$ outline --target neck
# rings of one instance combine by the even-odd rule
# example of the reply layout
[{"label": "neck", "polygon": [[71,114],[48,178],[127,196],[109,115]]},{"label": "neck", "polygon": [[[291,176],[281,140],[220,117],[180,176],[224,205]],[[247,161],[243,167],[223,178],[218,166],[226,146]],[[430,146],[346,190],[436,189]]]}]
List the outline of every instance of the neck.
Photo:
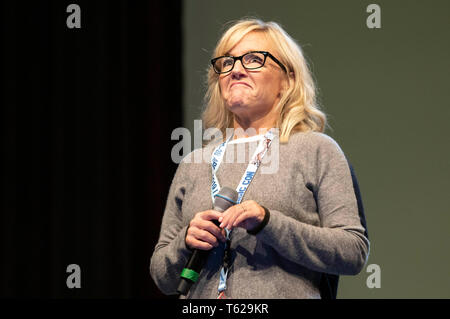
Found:
[{"label": "neck", "polygon": [[270,117],[265,117],[253,121],[251,120],[234,116],[234,126],[235,134],[234,139],[241,138],[249,137],[261,134],[265,134],[268,130],[274,126],[274,120]]}]

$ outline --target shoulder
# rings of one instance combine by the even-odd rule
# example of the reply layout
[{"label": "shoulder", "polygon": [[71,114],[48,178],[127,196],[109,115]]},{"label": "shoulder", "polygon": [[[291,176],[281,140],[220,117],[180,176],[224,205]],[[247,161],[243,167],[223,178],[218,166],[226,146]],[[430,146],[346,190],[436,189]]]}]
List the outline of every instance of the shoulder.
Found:
[{"label": "shoulder", "polygon": [[177,174],[182,176],[192,182],[194,180],[199,177],[203,176],[210,172],[210,165],[211,157],[212,153],[217,145],[213,144],[209,144],[203,147],[195,149],[191,151],[179,161],[176,175]]},{"label": "shoulder", "polygon": [[300,147],[307,150],[315,152],[334,152],[343,153],[341,148],[337,142],[333,138],[328,135],[324,133],[316,132],[295,132],[290,136],[288,144],[296,147]]},{"label": "shoulder", "polygon": [[192,164],[208,164],[210,161],[212,153],[214,150],[220,143],[211,143],[207,145],[200,148],[195,149],[187,154],[182,160],[181,159],[180,165],[185,166],[189,166]]},{"label": "shoulder", "polygon": [[315,185],[319,185],[323,177],[350,176],[348,159],[335,139],[326,134],[318,132],[305,132],[292,134],[288,143],[293,143],[297,156],[292,156],[299,160],[303,170],[303,174]]}]

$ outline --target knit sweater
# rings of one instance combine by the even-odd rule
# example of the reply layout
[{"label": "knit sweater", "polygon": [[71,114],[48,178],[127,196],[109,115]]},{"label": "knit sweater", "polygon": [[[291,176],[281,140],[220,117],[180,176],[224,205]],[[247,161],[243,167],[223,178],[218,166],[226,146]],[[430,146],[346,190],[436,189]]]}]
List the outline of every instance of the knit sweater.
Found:
[{"label": "knit sweater", "polygon": [[[251,235],[243,228],[234,228],[231,237],[232,265],[228,277],[226,295],[231,298],[320,298],[319,284],[323,273],[338,275],[356,275],[364,268],[369,252],[369,242],[359,217],[357,204],[348,163],[339,145],[330,137],[322,133],[312,132],[297,132],[290,136],[288,143],[279,143],[278,133],[241,201],[253,200],[270,210],[270,218],[266,226],[256,235]],[[192,252],[185,244],[187,226],[196,213],[212,208],[211,187],[212,176],[210,159],[217,142],[195,150],[185,157],[179,165],[170,188],[164,213],[159,240],[154,250],[150,264],[150,273],[160,290],[166,294],[175,294],[181,272]],[[220,185],[236,188],[258,143],[258,136],[228,144],[217,174]],[[197,282],[191,288],[187,298],[216,298],[218,293],[219,275],[225,247],[221,244],[212,249]],[[244,153],[236,152],[241,149],[244,144]]]}]

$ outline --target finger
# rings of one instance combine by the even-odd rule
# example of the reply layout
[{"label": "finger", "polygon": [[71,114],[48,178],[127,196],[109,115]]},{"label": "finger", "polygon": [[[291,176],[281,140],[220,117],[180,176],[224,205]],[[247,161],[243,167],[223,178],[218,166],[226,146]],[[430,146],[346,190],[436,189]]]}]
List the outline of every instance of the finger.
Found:
[{"label": "finger", "polygon": [[[237,217],[234,221],[233,223],[233,227],[240,227],[247,228],[242,226],[249,226],[247,225],[243,225],[255,216],[254,215],[252,212],[245,212]],[[256,225],[255,226],[256,228]]]},{"label": "finger", "polygon": [[243,211],[242,207],[239,205],[235,205],[232,210],[230,210],[222,223],[223,225],[222,227],[226,228],[229,230],[231,230],[233,228],[233,224],[235,220]]},{"label": "finger", "polygon": [[243,211],[237,211],[231,215],[230,214],[230,219],[229,217],[227,228],[230,230],[234,228],[234,224],[236,219],[243,214]]},{"label": "finger", "polygon": [[204,250],[211,250],[214,246],[208,243],[204,242],[198,241],[196,246],[198,246],[195,248],[199,249]]},{"label": "finger", "polygon": [[224,228],[228,226],[229,225],[229,221],[231,217],[235,212],[238,205],[234,205],[226,210],[219,219],[220,224],[219,227]]},{"label": "finger", "polygon": [[218,220],[220,224],[224,219],[225,221],[227,217],[231,211],[233,211],[235,205],[230,207],[222,213],[221,212],[220,216]]},{"label": "finger", "polygon": [[199,220],[197,227],[201,229],[205,230],[209,232],[213,235],[218,239],[225,243],[226,239],[223,235],[220,228],[214,223],[212,221],[202,220],[200,222]]},{"label": "finger", "polygon": [[216,225],[215,220],[209,220],[209,219],[219,215],[220,213],[216,211],[210,210],[212,211],[206,211],[197,213],[190,223],[190,227],[195,228],[203,229],[208,231],[220,240],[224,242],[226,241],[226,238],[222,235],[221,230],[221,229]]},{"label": "finger", "polygon": [[214,210],[206,210],[208,211],[204,211],[199,214],[199,217],[204,220],[217,220],[223,215],[219,212]]},{"label": "finger", "polygon": [[191,235],[197,240],[208,243],[213,246],[215,247],[218,246],[218,242],[217,238],[208,231],[201,229],[197,228],[193,228],[191,232]]},{"label": "finger", "polygon": [[194,249],[209,250],[213,248],[214,247],[210,244],[206,242],[200,241],[192,237],[191,237],[188,242],[188,239],[186,239],[186,244],[189,248]]}]

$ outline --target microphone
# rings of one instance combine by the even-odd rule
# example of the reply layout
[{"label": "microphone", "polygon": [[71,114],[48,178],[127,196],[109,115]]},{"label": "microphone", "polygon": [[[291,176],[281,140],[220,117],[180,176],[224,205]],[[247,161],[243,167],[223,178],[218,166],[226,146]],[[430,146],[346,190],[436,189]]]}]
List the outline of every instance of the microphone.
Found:
[{"label": "microphone", "polygon": [[[207,258],[210,251],[206,250],[195,249],[180,276],[181,278],[177,291],[180,295],[187,295],[188,292],[193,283],[194,283],[198,280],[199,274]],[[238,198],[238,194],[235,190],[228,187],[223,187],[215,197],[214,201],[213,210],[217,211],[222,213],[230,207],[236,204]],[[219,223],[216,219],[213,223],[219,226]]]}]

